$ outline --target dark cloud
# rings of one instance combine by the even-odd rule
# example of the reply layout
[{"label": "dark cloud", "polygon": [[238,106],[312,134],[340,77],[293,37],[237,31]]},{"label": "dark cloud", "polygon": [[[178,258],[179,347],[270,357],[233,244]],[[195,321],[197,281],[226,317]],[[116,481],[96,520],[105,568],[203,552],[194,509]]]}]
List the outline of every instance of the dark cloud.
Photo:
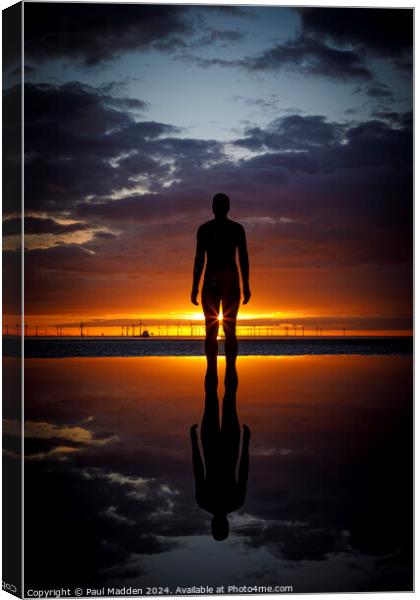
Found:
[{"label": "dark cloud", "polygon": [[200,11],[218,12],[225,16],[255,18],[255,13],[251,12],[253,11],[242,6],[226,5],[212,5],[210,6],[199,6]]},{"label": "dark cloud", "polygon": [[403,166],[410,168],[412,164],[412,134],[411,129],[406,127],[398,128],[389,127],[380,121],[369,121],[351,128],[346,133],[346,139],[347,143],[342,149],[341,155],[336,156],[339,162],[343,161],[343,167],[346,163],[350,166],[388,166],[392,167]]},{"label": "dark cloud", "polygon": [[[26,216],[24,222],[25,234],[33,234],[37,235],[42,234],[62,234],[71,233],[88,229],[89,225],[79,222],[68,224],[63,224],[58,222],[51,218],[42,218]],[[3,236],[20,235],[22,222],[20,218],[13,218],[3,221]]]},{"label": "dark cloud", "polygon": [[377,84],[379,85],[373,85],[366,89],[366,92],[368,96],[375,98],[391,98],[393,97],[393,93],[389,88],[388,86],[381,85]]},{"label": "dark cloud", "polygon": [[245,59],[241,62],[248,70],[256,72],[261,71],[275,71],[285,69],[296,69],[301,73],[323,76],[339,80],[349,80],[353,79],[366,80],[372,79],[372,74],[364,62],[363,58],[355,52],[348,50],[339,50],[310,37],[303,36],[282,44],[278,44],[266,50],[257,56]]},{"label": "dark cloud", "polygon": [[28,210],[42,210],[44,206],[51,210],[61,210],[91,196],[97,200],[123,190],[135,189],[144,182],[150,191],[161,188],[166,181],[179,176],[186,170],[207,168],[211,164],[222,161],[225,157],[222,143],[215,141],[173,137],[180,132],[178,128],[163,123],[135,120],[127,109],[127,105],[131,105],[131,99],[115,97],[93,88],[76,83],[57,86],[28,84],[26,88],[25,135],[25,148],[28,156],[25,168],[25,177],[27,184],[26,206]]},{"label": "dark cloud", "polygon": [[[69,6],[62,4],[38,3],[26,7],[25,36],[25,58],[31,63],[41,62],[51,59],[77,62],[86,67],[94,67],[114,60],[123,53],[154,50],[166,52],[174,52],[197,46],[233,43],[242,40],[243,34],[236,30],[219,30],[212,27],[203,28],[199,10],[195,11],[182,6],[172,5],[98,5],[92,4]],[[229,14],[240,16],[247,14],[247,11],[237,9]]]},{"label": "dark cloud", "polygon": [[232,42],[237,42],[242,40],[245,36],[245,34],[239,31],[235,30],[219,30],[212,27],[207,27],[203,33],[203,36],[196,41],[194,45],[199,47],[205,45],[209,45],[213,46],[216,44],[220,44],[225,46]]},{"label": "dark cloud", "polygon": [[[252,72],[276,71],[287,70],[344,81],[373,81],[373,74],[366,62],[366,57],[389,57],[393,59],[396,66],[403,69],[411,69],[413,17],[412,10],[365,9],[343,8],[297,8],[302,20],[300,33],[296,37],[285,42],[276,44],[257,55],[234,60],[218,58],[209,59],[185,54],[184,58],[204,68],[213,66],[244,68]],[[380,96],[393,95],[382,84],[370,87],[370,95]]]},{"label": "dark cloud", "polygon": [[[131,125],[134,121],[130,113],[130,109],[145,111],[148,104],[139,99],[128,98],[110,94],[107,89],[112,88],[111,84],[96,88],[77,82],[69,82],[60,86],[26,83],[25,88],[25,98],[27,102],[25,108],[25,124],[31,127],[48,124],[61,128],[59,133],[64,133],[76,125],[80,127],[82,135],[98,132],[108,132],[114,129]],[[6,96],[10,95],[13,91],[7,90]],[[174,131],[169,126],[167,130]],[[45,133],[50,133],[47,127]],[[159,135],[161,130],[154,134]]]},{"label": "dark cloud", "polygon": [[336,123],[328,122],[326,117],[317,115],[304,117],[297,114],[279,118],[273,121],[264,129],[258,127],[248,128],[245,131],[245,137],[236,141],[237,145],[245,146],[254,150],[261,150],[265,149],[276,150],[307,150],[311,148],[319,148],[333,144],[338,142],[343,131],[343,127]]},{"label": "dark cloud", "polygon": [[299,12],[302,22],[302,28],[305,35],[310,35],[346,47],[351,46],[371,55],[376,56],[394,58],[412,52],[413,38],[413,17],[414,13],[413,9],[349,8],[331,8],[302,8],[294,9]]},{"label": "dark cloud", "polygon": [[372,116],[378,119],[388,122],[392,123],[394,126],[407,128],[410,129],[413,127],[413,111],[408,111],[404,113],[399,113],[395,111],[377,111],[372,114]]},{"label": "dark cloud", "polygon": [[40,3],[25,6],[25,56],[29,62],[60,58],[66,60],[78,61],[86,66],[94,66],[114,59],[120,54],[128,51],[149,50],[158,47],[176,48],[184,46],[185,42],[193,32],[192,24],[188,21],[184,8],[180,6],[138,5],[103,5],[87,4],[67,5],[63,3]]},{"label": "dark cloud", "polygon": [[234,60],[217,58],[209,59],[202,58],[185,53],[184,59],[204,68],[216,66],[221,67],[232,67],[243,68],[250,72],[274,72],[284,70],[325,77],[343,81],[354,80],[368,81],[373,79],[373,75],[366,65],[362,56],[351,50],[338,49],[310,37],[302,36],[271,47],[256,55]]},{"label": "dark cloud", "polygon": [[134,195],[127,196],[122,198],[117,201],[106,199],[102,202],[90,203],[81,203],[77,208],[76,213],[82,218],[98,218],[108,223],[130,221],[138,221],[145,224],[149,224],[154,221],[162,224],[169,217],[173,221],[177,213],[183,217],[185,213],[193,210],[195,205],[194,198],[191,194],[187,194],[183,197],[176,197],[169,193],[162,193],[156,195],[152,194]]},{"label": "dark cloud", "polygon": [[97,231],[99,232],[95,232],[95,239],[106,240],[111,240],[117,237],[117,235],[113,233],[104,231]]},{"label": "dark cloud", "polygon": [[[404,125],[399,127],[390,126],[379,120],[368,121],[355,126],[345,126],[337,123],[329,122],[322,116],[303,117],[299,115],[281,117],[268,125],[267,129],[255,128],[246,129],[244,138],[236,140],[235,144],[254,150],[270,150],[271,154],[264,154],[248,162],[270,161],[273,165],[280,162],[287,170],[295,170],[299,165],[306,168],[311,165],[310,170],[313,171],[313,165],[318,164],[320,171],[331,171],[345,167],[390,166],[405,165],[410,168],[412,157],[412,135],[410,126],[404,120]],[[284,151],[284,154],[272,154],[273,151]]]},{"label": "dark cloud", "polygon": [[392,123],[400,124],[401,120],[400,122],[401,114],[394,111],[377,111],[372,114],[372,116],[376,118],[384,121],[388,121]]},{"label": "dark cloud", "polygon": [[365,94],[371,98],[390,99],[394,98],[394,94],[388,85],[384,84],[380,82],[375,82],[367,86],[362,87],[358,87],[355,89],[355,93]]},{"label": "dark cloud", "polygon": [[[108,195],[123,188],[136,187],[139,177],[148,177],[149,181],[164,176],[170,171],[159,153],[159,145],[153,144],[157,139],[179,132],[174,126],[150,121],[136,121],[127,108],[144,108],[144,103],[140,100],[110,96],[102,91],[77,83],[69,83],[61,86],[27,84],[25,108],[25,149],[28,156],[25,171],[27,185],[26,203],[27,209],[39,209],[43,206],[63,208],[70,201],[74,203],[90,195]],[[6,91],[6,97],[12,100],[16,89]],[[163,155],[167,156],[171,149],[162,147]]]}]

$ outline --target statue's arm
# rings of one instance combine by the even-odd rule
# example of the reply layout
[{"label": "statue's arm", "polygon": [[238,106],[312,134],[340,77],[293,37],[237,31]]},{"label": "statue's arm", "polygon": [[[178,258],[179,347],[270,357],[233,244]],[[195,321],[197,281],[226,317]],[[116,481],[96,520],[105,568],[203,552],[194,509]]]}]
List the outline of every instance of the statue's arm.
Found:
[{"label": "statue's arm", "polygon": [[202,232],[200,227],[197,233],[196,253],[195,255],[193,271],[193,280],[191,296],[191,300],[193,304],[198,305],[197,298],[199,287],[200,280],[204,266],[205,260],[205,246]]},{"label": "statue's arm", "polygon": [[247,244],[245,231],[241,225],[239,237],[238,250],[240,270],[242,279],[243,293],[244,298],[242,303],[246,304],[249,300],[251,296],[251,293],[249,285],[249,261]]}]

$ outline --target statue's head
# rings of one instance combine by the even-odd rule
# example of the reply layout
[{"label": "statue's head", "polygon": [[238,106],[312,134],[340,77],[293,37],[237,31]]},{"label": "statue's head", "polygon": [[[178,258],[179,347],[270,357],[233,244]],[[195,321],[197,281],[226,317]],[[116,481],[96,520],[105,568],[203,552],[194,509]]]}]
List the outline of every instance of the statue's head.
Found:
[{"label": "statue's head", "polygon": [[211,524],[211,529],[213,538],[217,541],[223,541],[228,537],[229,533],[229,523],[226,515],[222,514],[218,514],[213,517]]},{"label": "statue's head", "polygon": [[221,217],[226,217],[230,209],[230,201],[227,195],[222,193],[218,193],[213,197],[213,201],[212,206],[213,212],[216,218]]}]

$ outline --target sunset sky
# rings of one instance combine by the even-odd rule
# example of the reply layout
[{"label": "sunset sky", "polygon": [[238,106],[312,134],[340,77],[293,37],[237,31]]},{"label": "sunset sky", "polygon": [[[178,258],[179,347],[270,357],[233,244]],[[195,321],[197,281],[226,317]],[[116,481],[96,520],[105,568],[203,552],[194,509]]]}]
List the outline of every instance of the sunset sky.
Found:
[{"label": "sunset sky", "polygon": [[[201,314],[189,301],[196,230],[201,223],[211,218],[211,198],[219,191],[231,197],[231,218],[245,225],[250,255],[252,300],[239,314],[243,317],[282,323],[302,323],[388,331],[411,330],[412,302],[412,10],[202,6],[183,6],[29,3],[25,5],[25,104],[26,312],[28,323],[48,324],[100,319],[109,324],[140,317],[146,319],[191,318]],[[8,265],[18,259],[19,221],[5,198],[4,246]],[[12,60],[6,80],[5,102],[20,102]]]}]

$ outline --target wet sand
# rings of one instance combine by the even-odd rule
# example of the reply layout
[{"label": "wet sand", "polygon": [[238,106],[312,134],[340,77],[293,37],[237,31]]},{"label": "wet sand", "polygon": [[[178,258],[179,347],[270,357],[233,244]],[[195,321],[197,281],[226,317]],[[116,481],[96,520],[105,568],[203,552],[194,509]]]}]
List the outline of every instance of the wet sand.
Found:
[{"label": "wet sand", "polygon": [[[25,366],[26,406],[26,548],[27,586],[40,587],[55,581],[61,585],[168,586],[172,592],[178,586],[209,585],[292,585],[295,592],[411,590],[412,438],[412,358],[405,356],[292,356],[286,357],[239,357],[237,364],[239,383],[237,398],[239,420],[251,428],[249,479],[244,506],[229,517],[231,531],[227,540],[218,543],[210,535],[210,516],[195,503],[189,427],[200,422],[203,412],[205,359],[197,357],[29,359]],[[224,358],[219,366],[219,398],[223,396]]]}]

